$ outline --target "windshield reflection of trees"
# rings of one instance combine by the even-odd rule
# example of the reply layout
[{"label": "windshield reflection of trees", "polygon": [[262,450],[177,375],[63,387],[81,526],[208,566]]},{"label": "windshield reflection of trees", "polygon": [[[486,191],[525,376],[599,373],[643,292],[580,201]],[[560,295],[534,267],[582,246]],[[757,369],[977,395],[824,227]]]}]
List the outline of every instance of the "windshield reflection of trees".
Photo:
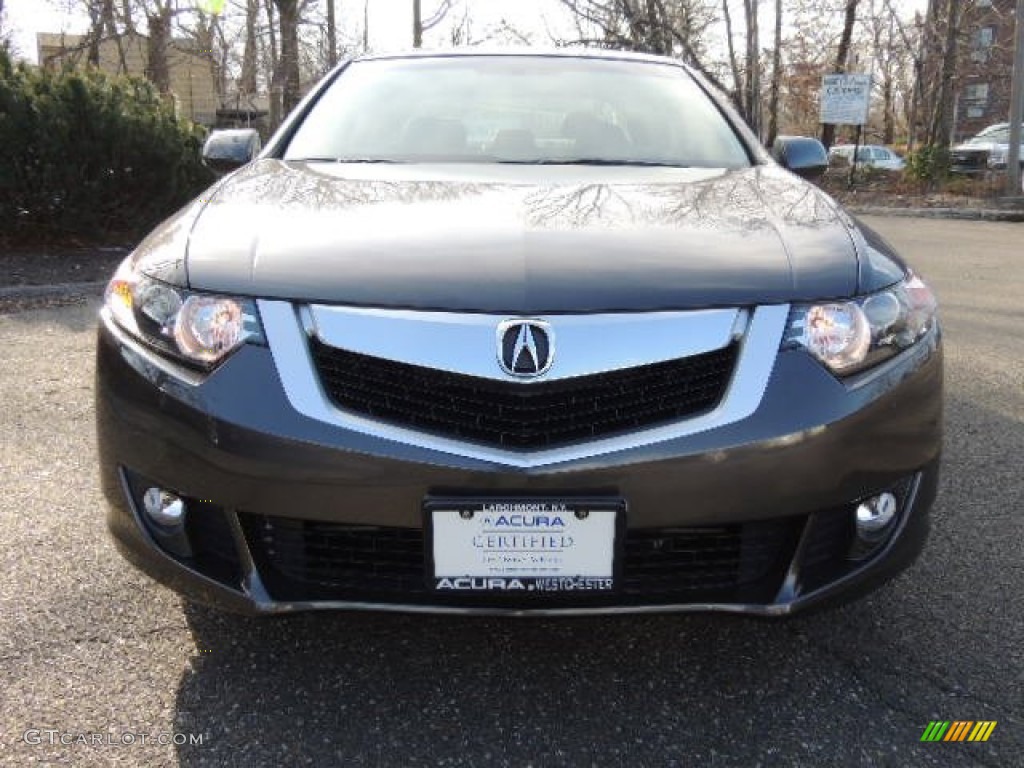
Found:
[{"label": "windshield reflection of trees", "polygon": [[312,164],[299,165],[270,160],[273,165],[258,163],[233,182],[230,189],[230,201],[240,203],[272,203],[276,208],[312,210],[340,210],[375,204],[392,203],[417,203],[435,201],[451,201],[481,194],[500,185],[489,184],[426,180],[379,180],[346,178],[319,170]]},{"label": "windshield reflection of trees", "polygon": [[[837,212],[832,203],[812,185],[795,183],[790,174],[771,168],[758,167],[732,171],[708,171],[704,176],[691,180],[633,184],[585,183],[533,186],[523,199],[525,223],[534,228],[567,229],[591,227],[684,226],[691,228],[753,233],[778,224],[816,228],[835,223]],[[343,178],[308,165],[300,166],[273,161],[256,164],[235,180],[230,189],[231,202],[272,203],[277,209],[342,210],[369,205],[456,201],[493,193],[496,206],[509,203],[508,192],[524,181],[510,183],[445,180],[382,180]]]},{"label": "windshield reflection of trees", "polygon": [[189,234],[202,207],[201,201],[195,201],[174,214],[165,222],[150,233],[133,252],[132,261],[134,269],[145,263],[145,273],[172,282],[179,282],[184,279],[185,269],[185,250],[182,246]]},{"label": "windshield reflection of trees", "polygon": [[836,211],[832,204],[811,185],[795,184],[792,179],[774,171],[750,170],[716,173],[712,176],[693,181],[622,186],[601,184],[549,187],[530,194],[525,200],[528,222],[536,227],[557,228],[574,228],[647,224],[656,226],[683,225],[689,228],[753,232],[772,226],[773,220],[791,226],[821,227],[836,222]]}]

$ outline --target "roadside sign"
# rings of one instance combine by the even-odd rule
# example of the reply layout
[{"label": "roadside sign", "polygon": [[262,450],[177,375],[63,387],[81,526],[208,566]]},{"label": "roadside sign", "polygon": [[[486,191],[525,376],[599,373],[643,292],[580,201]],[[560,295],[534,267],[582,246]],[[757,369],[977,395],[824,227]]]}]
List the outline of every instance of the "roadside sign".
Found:
[{"label": "roadside sign", "polygon": [[867,122],[871,88],[871,74],[832,74],[822,76],[820,104],[820,122],[824,124],[837,124],[862,125]]}]

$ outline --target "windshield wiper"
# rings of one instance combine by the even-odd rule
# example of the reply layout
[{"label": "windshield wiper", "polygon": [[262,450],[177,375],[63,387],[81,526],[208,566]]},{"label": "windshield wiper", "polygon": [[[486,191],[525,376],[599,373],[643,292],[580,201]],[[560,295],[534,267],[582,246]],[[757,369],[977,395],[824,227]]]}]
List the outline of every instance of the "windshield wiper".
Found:
[{"label": "windshield wiper", "polygon": [[523,160],[497,160],[496,162],[503,164],[542,165],[602,166],[645,167],[661,167],[684,168],[689,166],[669,162],[625,159],[591,158],[570,158],[568,159],[545,159]]},{"label": "windshield wiper", "polygon": [[288,158],[289,161],[296,162],[324,162],[354,164],[359,163],[369,164],[380,163],[384,164],[395,163],[399,163],[403,161],[384,158],[362,157],[344,157],[340,158],[336,157],[304,157],[300,158]]}]

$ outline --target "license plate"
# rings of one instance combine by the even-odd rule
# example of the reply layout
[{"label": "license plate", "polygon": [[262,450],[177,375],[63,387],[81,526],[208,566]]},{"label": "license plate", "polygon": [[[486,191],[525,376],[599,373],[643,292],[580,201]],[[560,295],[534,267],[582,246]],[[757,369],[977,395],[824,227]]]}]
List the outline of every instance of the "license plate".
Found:
[{"label": "license plate", "polygon": [[623,503],[612,500],[460,500],[431,500],[426,507],[430,535],[428,541],[432,563],[431,585],[437,592],[494,593],[608,592],[615,588],[617,533],[623,522]]}]

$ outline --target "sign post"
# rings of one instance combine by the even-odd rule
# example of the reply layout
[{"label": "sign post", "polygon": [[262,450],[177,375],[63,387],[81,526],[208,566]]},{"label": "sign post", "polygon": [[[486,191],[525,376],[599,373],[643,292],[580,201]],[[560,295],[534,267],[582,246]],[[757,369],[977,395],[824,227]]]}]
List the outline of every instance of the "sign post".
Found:
[{"label": "sign post", "polygon": [[871,74],[832,74],[823,76],[820,97],[820,122],[824,124],[836,124],[857,125],[857,132],[848,185],[852,186],[859,151],[863,125],[867,122],[871,95]]},{"label": "sign post", "polygon": [[1017,0],[1015,22],[1015,55],[1011,85],[1011,106],[1009,118],[1010,131],[1007,164],[1008,195],[1019,196],[1024,190],[1021,185],[1021,163],[1024,159],[1020,147],[1023,139],[1021,126],[1024,121],[1024,0]]}]

